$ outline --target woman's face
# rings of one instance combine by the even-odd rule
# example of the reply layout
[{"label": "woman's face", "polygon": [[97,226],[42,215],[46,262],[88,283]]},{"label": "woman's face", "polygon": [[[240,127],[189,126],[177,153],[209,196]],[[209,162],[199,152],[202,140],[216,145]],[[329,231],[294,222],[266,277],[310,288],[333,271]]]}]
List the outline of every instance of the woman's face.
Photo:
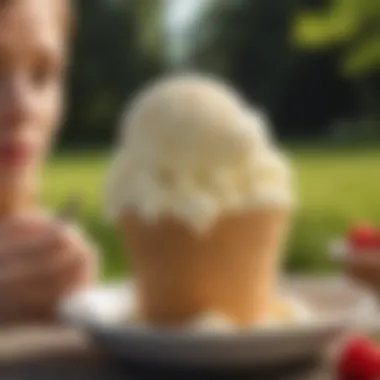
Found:
[{"label": "woman's face", "polygon": [[48,150],[57,125],[60,119],[62,108],[63,76],[65,64],[65,45],[66,41],[60,7],[56,5],[62,2],[55,0],[12,0],[6,5],[2,5],[0,9],[0,182],[0,192],[12,191],[25,185],[26,179],[36,177],[42,162]]}]

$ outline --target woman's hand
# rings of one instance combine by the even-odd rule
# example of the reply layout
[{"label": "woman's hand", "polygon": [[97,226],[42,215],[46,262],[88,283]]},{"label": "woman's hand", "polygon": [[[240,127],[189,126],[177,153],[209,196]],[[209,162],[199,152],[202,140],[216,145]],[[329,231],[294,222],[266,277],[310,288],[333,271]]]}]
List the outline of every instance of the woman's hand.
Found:
[{"label": "woman's hand", "polygon": [[60,300],[71,292],[87,286],[96,279],[98,266],[95,249],[80,232],[77,228],[59,221],[27,219],[23,220],[3,222],[0,226],[0,323],[24,322],[54,319],[56,308]]}]

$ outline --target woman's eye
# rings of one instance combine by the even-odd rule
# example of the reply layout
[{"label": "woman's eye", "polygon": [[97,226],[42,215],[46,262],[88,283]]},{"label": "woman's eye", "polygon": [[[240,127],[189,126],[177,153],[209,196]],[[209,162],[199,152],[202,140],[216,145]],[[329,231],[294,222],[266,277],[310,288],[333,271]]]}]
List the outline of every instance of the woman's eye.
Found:
[{"label": "woman's eye", "polygon": [[38,62],[36,62],[34,66],[31,68],[30,79],[34,85],[38,87],[42,87],[47,85],[60,78],[62,71],[60,66],[54,62],[50,60],[45,59]]},{"label": "woman's eye", "polygon": [[46,65],[41,65],[34,67],[32,72],[31,75],[31,79],[34,85],[41,87],[47,84],[54,76],[55,70],[50,67]]}]

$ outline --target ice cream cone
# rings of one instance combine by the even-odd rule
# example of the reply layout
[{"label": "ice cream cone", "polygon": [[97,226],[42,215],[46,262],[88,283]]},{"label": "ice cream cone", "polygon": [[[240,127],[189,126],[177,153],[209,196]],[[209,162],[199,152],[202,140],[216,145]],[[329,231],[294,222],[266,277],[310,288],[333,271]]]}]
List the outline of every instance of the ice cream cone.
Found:
[{"label": "ice cream cone", "polygon": [[205,235],[198,235],[179,221],[172,219],[161,220],[155,224],[148,224],[135,215],[126,213],[120,220],[119,225],[133,259],[135,274],[138,284],[141,317],[148,322],[158,326],[174,326],[183,324],[207,310],[220,312],[238,325],[251,325],[264,319],[270,313],[274,300],[281,253],[289,222],[289,211],[284,209],[255,211],[222,218]]},{"label": "ice cream cone", "polygon": [[281,258],[293,205],[292,175],[287,161],[275,146],[267,130],[265,118],[246,104],[236,92],[224,85],[206,78],[190,76],[163,80],[143,91],[130,108],[122,124],[122,133],[110,171],[107,188],[107,213],[119,227],[126,246],[126,252],[132,256],[140,306],[139,315],[148,322],[158,326],[179,326],[206,314],[219,313],[237,325],[251,325],[263,322],[271,313],[276,302],[277,282]]}]

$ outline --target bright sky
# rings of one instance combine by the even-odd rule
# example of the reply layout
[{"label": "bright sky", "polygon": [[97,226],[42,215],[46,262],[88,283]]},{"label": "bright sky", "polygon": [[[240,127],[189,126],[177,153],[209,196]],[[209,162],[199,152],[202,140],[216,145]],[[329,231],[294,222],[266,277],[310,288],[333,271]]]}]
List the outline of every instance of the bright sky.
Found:
[{"label": "bright sky", "polygon": [[189,32],[194,21],[195,21],[207,2],[212,0],[165,0],[166,4],[165,21],[169,37],[169,55],[175,60],[180,59],[186,52],[186,47],[189,42],[188,39],[192,37]]},{"label": "bright sky", "polygon": [[202,10],[204,5],[207,0],[166,0],[166,21],[170,27],[175,28],[180,28],[189,24],[198,16],[198,12]]}]

